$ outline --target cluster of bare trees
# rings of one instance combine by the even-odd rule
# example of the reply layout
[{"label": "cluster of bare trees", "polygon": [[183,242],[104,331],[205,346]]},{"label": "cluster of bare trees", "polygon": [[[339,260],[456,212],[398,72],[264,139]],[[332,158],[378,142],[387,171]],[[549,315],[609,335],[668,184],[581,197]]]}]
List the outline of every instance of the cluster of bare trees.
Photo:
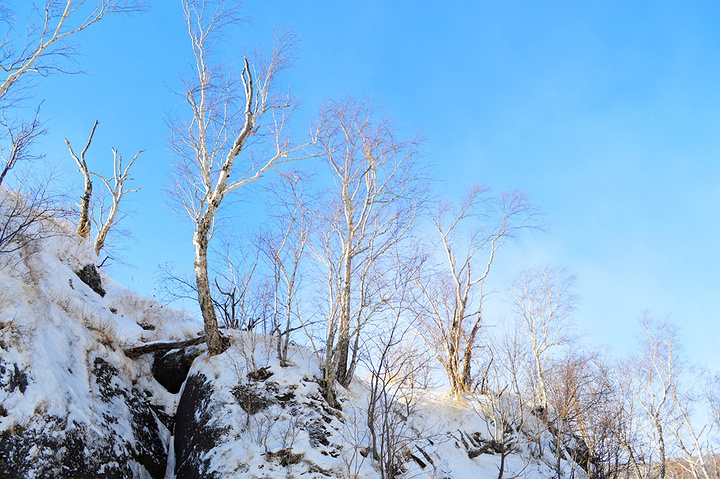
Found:
[{"label": "cluster of bare trees", "polygon": [[[445,373],[451,393],[457,398],[475,397],[501,455],[499,478],[503,477],[506,456],[528,446],[540,456],[552,451],[558,477],[579,466],[593,477],[666,477],[670,461],[700,477],[712,478],[714,450],[708,450],[715,428],[696,426],[688,393],[682,393],[669,347],[657,348],[649,335],[641,344],[644,358],[617,365],[579,347],[571,322],[574,309],[573,280],[564,270],[550,267],[531,269],[521,273],[508,289],[516,321],[502,334],[489,334],[483,307],[487,297],[484,287],[503,244],[524,231],[541,227],[537,212],[521,192],[492,195],[485,187],[472,187],[458,206],[443,201],[433,207],[417,139],[404,140],[376,107],[350,100],[330,101],[320,110],[308,140],[292,144],[283,132],[292,103],[272,92],[276,76],[287,64],[292,43],[282,36],[265,62],[255,63],[245,58],[238,86],[220,66],[212,66],[210,52],[221,29],[239,19],[237,12],[207,7],[209,2],[184,2],[196,63],[196,76],[185,84],[190,114],[173,127],[173,146],[179,158],[175,190],[195,226],[195,290],[201,305],[211,355],[226,348],[216,317],[219,311],[227,326],[257,327],[276,335],[280,364],[288,364],[290,341],[306,342],[314,348],[321,365],[325,398],[339,408],[338,387],[348,387],[360,365],[370,373],[371,400],[366,411],[372,453],[385,477],[396,476],[400,438],[411,409],[405,387],[417,373],[411,362],[394,354],[403,337],[398,321],[420,339]],[[264,176],[284,163],[310,158],[316,175],[308,173],[301,162],[293,171],[281,171],[270,190],[267,216],[273,220],[251,241],[253,253],[238,267],[226,256],[214,267],[209,243],[222,216],[220,205],[226,195]],[[264,304],[253,308],[238,307],[252,302]],[[380,334],[389,323],[391,333]],[[220,274],[220,270],[244,274]]]},{"label": "cluster of bare trees", "polygon": [[[81,72],[74,67],[80,48],[74,42],[80,33],[98,23],[107,15],[130,14],[145,10],[144,2],[137,0],[48,0],[44,2],[28,2],[14,7],[0,6],[0,24],[4,26],[0,49],[0,68],[4,75],[0,84],[0,185],[6,185],[11,172],[21,165],[27,167],[14,178],[9,196],[3,200],[13,213],[5,217],[14,219],[5,223],[6,238],[16,238],[15,244],[22,244],[35,237],[42,237],[39,220],[59,211],[48,192],[49,178],[35,185],[27,181],[28,171],[38,170],[34,162],[44,155],[33,152],[33,143],[46,132],[40,113],[40,105],[35,106],[29,116],[26,112],[32,97],[33,88],[42,77]],[[84,177],[84,193],[81,199],[78,234],[86,239],[90,234],[91,222],[95,222],[97,231],[93,246],[97,254],[104,248],[107,236],[120,219],[119,212],[120,199],[126,194],[138,190],[126,190],[124,184],[131,179],[127,173],[139,154],[123,169],[120,154],[113,148],[113,177],[106,178],[89,170],[85,156],[98,123],[93,128],[87,144],[79,159],[67,144]],[[107,208],[101,200],[98,213],[93,216],[92,205],[99,202],[93,197],[90,175],[97,176],[107,187],[111,205]],[[32,210],[23,210],[21,204]],[[33,229],[35,234],[25,234]],[[22,18],[28,22],[17,21]]]},{"label": "cluster of bare trees", "polygon": [[[217,59],[229,29],[243,20],[235,4],[221,0],[181,0],[193,62],[180,94],[186,108],[171,120],[171,145],[176,161],[170,192],[193,225],[193,278],[178,281],[198,302],[210,355],[220,354],[229,346],[220,326],[274,334],[280,365],[289,365],[292,342],[308,344],[318,355],[325,398],[331,406],[341,407],[341,388],[347,388],[360,370],[369,377],[369,399],[365,413],[369,453],[385,478],[399,475],[420,378],[435,361],[455,399],[470,402],[487,420],[489,435],[500,458],[498,478],[503,479],[508,455],[526,449],[541,457],[550,450],[559,479],[580,466],[591,478],[719,478],[720,394],[718,378],[694,383],[682,358],[676,329],[645,317],[636,355],[626,361],[614,362],[582,346],[573,329],[574,281],[563,269],[546,267],[524,270],[507,288],[513,318],[487,320],[488,281],[507,242],[542,225],[538,213],[521,191],[497,194],[482,186],[472,186],[458,204],[434,199],[419,137],[405,138],[376,105],[349,99],[327,101],[317,114],[307,135],[298,140],[286,130],[294,103],[277,85],[295,55],[295,41],[290,33],[278,34],[268,55],[243,56],[237,72]],[[0,44],[0,66],[6,75],[0,86],[0,187],[16,166],[39,157],[30,146],[45,130],[38,107],[27,119],[18,113],[33,82],[50,74],[70,72],[76,48],[69,40],[110,14],[142,11],[141,1],[68,0],[34,5],[37,18],[26,31],[9,29]],[[120,217],[120,202],[130,190],[130,171],[142,151],[125,164],[119,152],[112,148],[112,175],[104,176],[90,169],[87,158],[97,126],[96,121],[80,154],[65,142],[84,179],[77,233],[88,239],[95,224],[94,250],[99,254]],[[32,236],[30,226],[47,212],[35,191],[0,206],[9,213],[0,228],[0,252],[10,251]],[[237,206],[225,197],[247,193],[263,199],[265,220],[259,229],[218,247],[213,238],[236,228],[225,213]],[[102,181],[107,194],[93,197],[93,177]],[[13,13],[0,6],[0,22],[9,23]],[[262,189],[258,180],[272,174],[274,179]]]},{"label": "cluster of bare trees", "polygon": [[[573,279],[562,270],[548,267],[523,271],[512,284],[511,295],[517,322],[489,344],[480,384],[484,388],[472,395],[493,428],[491,434],[501,450],[526,447],[541,456],[549,451],[556,460],[554,467],[558,477],[572,477],[573,468],[582,468],[590,478],[632,478],[636,479],[677,478],[711,479],[720,477],[720,433],[717,410],[718,379],[687,368],[678,339],[678,330],[671,323],[654,320],[646,314],[641,320],[642,335],[638,338],[636,352],[625,360],[611,360],[583,345],[573,332],[572,313],[576,298],[572,293]],[[497,477],[503,477],[503,460]]]}]

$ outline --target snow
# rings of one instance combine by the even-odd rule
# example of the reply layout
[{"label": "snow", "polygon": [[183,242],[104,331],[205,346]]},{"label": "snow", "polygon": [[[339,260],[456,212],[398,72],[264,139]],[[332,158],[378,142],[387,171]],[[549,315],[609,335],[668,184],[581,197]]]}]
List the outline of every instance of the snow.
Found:
[{"label": "snow", "polygon": [[[74,274],[85,265],[98,263],[90,244],[60,222],[51,224],[52,233],[30,250],[22,249],[6,260],[0,269],[0,358],[5,365],[16,364],[29,380],[27,385],[7,392],[0,390],[0,432],[28,424],[35,415],[66,417],[71,422],[88,425],[101,437],[111,428],[120,437],[131,436],[129,420],[121,417],[119,399],[100,401],[98,387],[89,379],[97,357],[117,367],[141,390],[152,392],[153,401],[172,414],[182,393],[170,395],[151,376],[152,357],[146,355],[132,361],[123,354],[123,349],[155,341],[183,340],[196,336],[203,326],[195,319],[152,300],[136,295],[101,272],[105,296],[97,294]],[[289,366],[282,367],[276,357],[274,338],[236,330],[228,333],[234,344],[223,354],[209,358],[205,353],[195,360],[189,374],[202,374],[212,381],[213,401],[220,407],[211,425],[226,429],[217,446],[208,453],[212,469],[228,477],[380,478],[376,461],[367,452],[371,443],[367,428],[368,383],[358,378],[348,390],[339,389],[342,411],[331,410],[322,398],[320,367],[315,352],[291,344]],[[404,478],[497,478],[500,455],[483,453],[471,459],[466,444],[471,436],[490,441],[489,420],[468,403],[483,399],[469,396],[462,401],[449,397],[446,391],[434,389],[414,390],[413,412],[403,425]],[[505,477],[553,478],[554,459],[547,446],[541,455],[529,443],[507,458]],[[175,460],[171,432],[163,427],[162,442],[168,450],[167,479],[173,479]],[[247,375],[263,368],[272,375],[256,381]],[[140,464],[129,464],[136,477],[148,477]],[[421,459],[425,467],[410,458],[410,453]],[[572,464],[563,461],[563,466],[568,473]],[[582,470],[575,470],[575,477],[583,478]],[[120,418],[109,424],[106,417]]]},{"label": "snow", "polygon": [[[201,374],[212,380],[214,390],[213,401],[221,406],[214,419],[227,429],[221,442],[210,454],[212,469],[230,477],[239,474],[246,478],[291,477],[321,478],[326,477],[374,478],[380,476],[375,460],[360,454],[371,445],[367,427],[368,384],[361,380],[354,381],[349,390],[340,390],[341,412],[330,410],[321,398],[319,375],[320,368],[314,353],[299,347],[292,347],[290,353],[290,366],[282,367],[273,354],[273,338],[240,332],[232,335],[233,345],[230,350],[216,357],[201,356],[193,364],[190,374]],[[403,477],[471,479],[497,477],[500,461],[498,454],[482,454],[470,460],[466,444],[472,436],[490,440],[488,420],[467,403],[483,399],[469,396],[462,401],[457,401],[442,390],[415,391],[418,396],[417,404],[405,430],[406,438],[402,443],[407,458],[410,452],[427,464],[424,468],[412,460],[405,461]],[[505,466],[505,477],[554,477],[554,458],[546,454],[538,458],[527,446],[508,457]],[[260,398],[269,390],[277,398],[292,392],[295,398],[287,403],[276,399],[252,414],[244,410],[231,392],[240,385],[253,389]],[[318,423],[323,425],[327,438],[326,445],[320,445],[311,437]],[[265,380],[255,381],[248,378],[248,373],[261,368],[273,374]],[[282,463],[289,453],[295,456],[295,460]],[[584,478],[582,471],[576,470],[575,477]],[[563,461],[564,467],[569,470],[569,465]]]}]

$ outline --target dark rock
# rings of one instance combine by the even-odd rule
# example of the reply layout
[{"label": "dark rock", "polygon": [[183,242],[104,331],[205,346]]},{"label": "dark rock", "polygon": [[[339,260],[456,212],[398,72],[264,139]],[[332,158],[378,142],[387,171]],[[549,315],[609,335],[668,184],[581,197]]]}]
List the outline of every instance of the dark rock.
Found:
[{"label": "dark rock", "polygon": [[14,367],[9,379],[8,383],[8,387],[9,392],[13,392],[18,387],[20,391],[23,395],[28,385],[28,381],[26,373],[20,371],[18,365],[14,363]]},{"label": "dark rock", "polygon": [[232,390],[233,394],[241,407],[247,414],[255,414],[265,409],[276,402],[275,398],[268,391],[258,388],[251,384],[241,384]]},{"label": "dark rock", "polygon": [[[142,430],[134,423],[147,421],[148,417],[142,417],[133,423],[133,431],[138,442],[135,448],[117,436],[101,435],[95,429],[74,422],[69,425],[65,419],[53,416],[47,417],[35,416],[27,427],[18,427],[3,431],[0,435],[0,477],[11,479],[31,477],[46,478],[54,477],[80,479],[128,479],[136,477],[130,466],[131,460],[142,464],[153,479],[164,479],[166,455],[151,444],[148,428],[146,437],[137,434]],[[162,461],[147,456],[157,454]],[[144,450],[146,445],[151,445],[150,449]]]},{"label": "dark rock", "polygon": [[95,358],[93,365],[93,372],[100,391],[100,399],[105,402],[111,402],[114,398],[118,398],[126,404],[135,442],[135,446],[130,449],[128,458],[135,461],[144,467],[153,479],[164,479],[167,460],[167,452],[161,439],[158,424],[153,413],[153,409],[146,394],[134,387],[128,388],[127,382],[114,379],[119,376],[119,370],[101,358]]},{"label": "dark rock", "polygon": [[194,479],[198,478],[213,479],[218,477],[217,473],[209,470],[210,460],[207,453],[217,446],[220,440],[227,432],[227,428],[215,426],[218,404],[212,400],[213,385],[203,374],[195,374],[188,377],[177,408],[174,436],[174,442],[176,462],[175,467],[176,479]]},{"label": "dark rock", "polygon": [[285,467],[299,463],[303,457],[303,453],[293,453],[291,447],[282,449],[276,452],[269,451],[265,453],[265,457],[269,462],[275,459],[279,459],[280,465]]},{"label": "dark rock", "polygon": [[193,361],[200,353],[199,348],[193,346],[168,352],[158,352],[155,356],[152,371],[154,377],[161,385],[171,393],[175,394],[179,392],[188,374]]},{"label": "dark rock", "polygon": [[[103,358],[91,358],[89,374],[96,403],[92,405],[95,415],[92,425],[69,420],[66,416],[48,416],[40,410],[22,424],[6,428],[0,432],[0,477],[10,479],[32,477],[89,479],[93,478],[120,479],[137,477],[139,466],[145,469],[141,476],[156,479],[164,479],[167,462],[167,451],[161,437],[160,427],[146,393],[133,386],[132,380]],[[32,372],[22,371],[16,363],[3,363],[0,357],[0,394],[23,394],[33,383]],[[0,409],[0,415],[9,413]]]},{"label": "dark rock", "polygon": [[258,382],[264,381],[270,377],[274,374],[269,366],[267,366],[258,369],[247,374],[248,378]]},{"label": "dark rock", "polygon": [[104,297],[106,293],[102,285],[101,278],[97,269],[94,264],[87,264],[80,270],[75,272],[79,279],[91,288],[91,289],[102,297]]},{"label": "dark rock", "polygon": [[330,434],[325,428],[325,426],[320,422],[315,422],[307,425],[307,430],[311,446],[317,448],[321,445],[324,446],[329,446],[330,444],[329,440]]},{"label": "dark rock", "polygon": [[[35,417],[26,428],[17,427],[11,430],[4,430],[0,436],[0,477],[11,479],[31,477],[63,477],[79,479],[95,479],[133,478],[133,474],[123,456],[105,441],[102,447],[96,447],[104,440],[86,427],[75,423],[69,424],[63,419],[56,417]],[[117,449],[125,452],[122,446]]]}]

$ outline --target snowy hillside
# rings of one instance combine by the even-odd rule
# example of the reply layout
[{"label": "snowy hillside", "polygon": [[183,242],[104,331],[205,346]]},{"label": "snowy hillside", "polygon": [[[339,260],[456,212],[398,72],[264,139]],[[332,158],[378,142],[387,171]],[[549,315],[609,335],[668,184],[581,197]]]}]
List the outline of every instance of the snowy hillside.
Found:
[{"label": "snowy hillside", "polygon": [[[275,354],[273,338],[240,331],[228,332],[234,344],[223,354],[208,358],[200,344],[169,351],[158,343],[196,339],[202,328],[199,322],[152,300],[135,295],[96,269],[97,260],[89,244],[61,223],[46,219],[31,226],[42,229],[42,236],[17,248],[6,247],[0,260],[0,477],[17,478],[65,477],[70,478],[288,478],[360,478],[389,477],[426,478],[498,478],[502,461],[505,477],[554,478],[558,467],[564,474],[585,477],[576,463],[555,458],[549,435],[535,437],[534,430],[545,430],[528,421],[519,429],[503,423],[507,444],[521,444],[504,450],[494,437],[496,423],[485,416],[482,396],[456,402],[444,392],[393,385],[394,395],[378,416],[368,382],[359,378],[348,391],[340,389],[340,409],[330,408],[322,397],[320,367],[314,352],[291,345],[290,364],[280,365]],[[384,437],[375,437],[377,450],[373,450],[368,415],[374,405],[376,430]],[[155,351],[136,349],[144,345],[156,345]]]}]

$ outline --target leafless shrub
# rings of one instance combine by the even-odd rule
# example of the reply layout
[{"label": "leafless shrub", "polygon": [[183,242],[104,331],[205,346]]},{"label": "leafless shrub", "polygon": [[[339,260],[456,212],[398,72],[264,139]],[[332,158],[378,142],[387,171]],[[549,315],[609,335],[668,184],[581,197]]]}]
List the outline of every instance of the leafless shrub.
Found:
[{"label": "leafless shrub", "polygon": [[[473,391],[470,395],[470,406],[485,420],[489,442],[476,452],[481,453],[499,454],[498,479],[503,479],[507,471],[507,459],[510,455],[521,451],[529,441],[526,430],[530,420],[530,411],[525,407],[522,387],[521,368],[522,346],[510,337],[505,337],[487,347],[487,363],[483,368],[481,375],[475,382],[480,388]],[[523,474],[524,468],[513,471],[514,477]]]},{"label": "leafless shrub", "polygon": [[403,471],[406,454],[410,443],[421,435],[412,428],[412,417],[415,412],[419,399],[416,389],[415,377],[428,361],[419,351],[408,349],[408,337],[413,332],[409,326],[401,326],[400,318],[396,317],[387,333],[372,344],[365,345],[369,355],[366,365],[370,372],[370,386],[367,409],[367,422],[371,443],[370,451],[377,464],[383,479],[397,478]]},{"label": "leafless shrub", "polygon": [[10,253],[16,252],[29,247],[54,233],[48,226],[45,221],[55,216],[58,210],[55,206],[53,200],[48,191],[46,184],[38,188],[30,188],[25,192],[18,190],[11,191],[4,189],[0,191],[0,255],[6,256]]}]

